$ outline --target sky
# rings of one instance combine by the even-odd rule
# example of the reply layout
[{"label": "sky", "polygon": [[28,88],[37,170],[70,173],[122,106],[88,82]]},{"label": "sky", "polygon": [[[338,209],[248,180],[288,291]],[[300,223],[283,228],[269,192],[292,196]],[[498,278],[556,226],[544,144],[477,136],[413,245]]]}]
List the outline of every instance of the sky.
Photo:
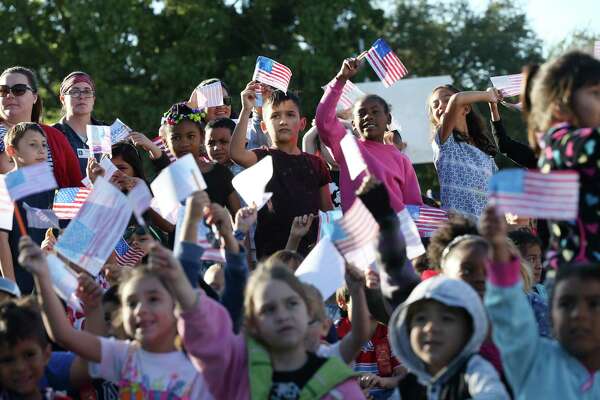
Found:
[{"label": "sky", "polygon": [[[515,2],[522,5],[530,22],[531,26],[544,42],[544,50],[547,51],[549,47],[558,43],[574,31],[580,29],[585,29],[596,34],[600,41],[600,0],[515,0]],[[475,10],[484,10],[489,2],[488,0],[469,0]]]}]

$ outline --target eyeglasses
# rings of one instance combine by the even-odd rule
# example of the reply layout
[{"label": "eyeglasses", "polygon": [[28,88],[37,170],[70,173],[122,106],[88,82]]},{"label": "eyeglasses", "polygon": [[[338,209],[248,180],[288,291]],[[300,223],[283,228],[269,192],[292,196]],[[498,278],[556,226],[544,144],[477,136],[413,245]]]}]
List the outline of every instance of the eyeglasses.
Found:
[{"label": "eyeglasses", "polygon": [[12,86],[4,85],[0,85],[0,97],[6,97],[9,93],[13,94],[13,96],[17,97],[22,96],[29,90],[33,92],[34,91],[29,85],[25,84],[16,84]]},{"label": "eyeglasses", "polygon": [[71,96],[71,97],[75,97],[90,98],[94,96],[94,91],[90,89],[86,89],[82,90],[78,89],[75,88],[68,91],[64,94]]},{"label": "eyeglasses", "polygon": [[231,106],[232,102],[232,100],[230,96],[223,96],[223,104],[226,106]]}]

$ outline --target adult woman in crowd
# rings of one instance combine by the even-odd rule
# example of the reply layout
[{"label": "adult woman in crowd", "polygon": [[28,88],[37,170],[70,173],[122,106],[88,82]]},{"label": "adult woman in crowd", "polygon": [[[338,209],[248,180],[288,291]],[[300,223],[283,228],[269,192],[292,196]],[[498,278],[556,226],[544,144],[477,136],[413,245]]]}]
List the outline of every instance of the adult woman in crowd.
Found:
[{"label": "adult woman in crowd", "polygon": [[4,135],[9,128],[21,122],[34,122],[40,124],[46,136],[48,147],[48,162],[52,168],[59,187],[74,187],[81,186],[82,176],[76,156],[69,143],[61,132],[50,126],[41,124],[43,109],[42,100],[38,92],[38,84],[35,74],[29,69],[18,65],[4,70],[0,75],[0,137],[4,138]]}]

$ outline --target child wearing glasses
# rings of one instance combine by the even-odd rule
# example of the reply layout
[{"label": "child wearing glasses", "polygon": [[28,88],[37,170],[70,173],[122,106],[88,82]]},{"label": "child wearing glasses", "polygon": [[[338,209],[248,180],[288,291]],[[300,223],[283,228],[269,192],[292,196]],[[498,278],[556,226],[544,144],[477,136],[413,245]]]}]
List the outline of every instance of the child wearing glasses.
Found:
[{"label": "child wearing glasses", "polygon": [[43,130],[48,144],[47,161],[53,170],[55,178],[60,188],[81,186],[82,175],[76,156],[64,135],[55,128],[41,124],[41,117],[43,113],[42,99],[38,94],[38,87],[37,80],[32,70],[18,66],[6,69],[0,75],[0,138],[2,138],[8,129],[21,122],[33,122],[39,124]]}]

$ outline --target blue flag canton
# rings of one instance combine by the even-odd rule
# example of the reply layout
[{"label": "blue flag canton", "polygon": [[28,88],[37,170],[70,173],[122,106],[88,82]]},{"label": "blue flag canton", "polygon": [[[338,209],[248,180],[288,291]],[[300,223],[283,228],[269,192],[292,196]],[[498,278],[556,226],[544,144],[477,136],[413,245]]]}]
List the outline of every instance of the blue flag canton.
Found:
[{"label": "blue flag canton", "polygon": [[510,170],[500,171],[492,176],[489,185],[489,192],[494,193],[500,192],[509,193],[524,193],[524,183],[526,171],[519,169]]},{"label": "blue flag canton", "polygon": [[122,238],[121,238],[117,244],[115,248],[116,253],[120,256],[122,256],[126,254],[129,249],[129,246],[126,241]]},{"label": "blue flag canton", "polygon": [[380,38],[373,45],[373,47],[377,53],[381,58],[383,58],[389,53],[392,51],[390,47],[388,45],[384,40]]},{"label": "blue flag canton", "polygon": [[22,169],[18,169],[6,175],[5,181],[8,188],[12,188],[22,184],[25,182],[25,177],[23,172]]},{"label": "blue flag canton", "polygon": [[337,221],[334,221],[333,226],[333,230],[331,234],[331,240],[336,241],[338,241],[348,239],[348,235],[344,229],[342,227]]},{"label": "blue flag canton", "polygon": [[61,250],[66,252],[74,257],[78,258],[87,251],[87,246],[94,236],[94,232],[80,221],[72,220],[68,227],[60,237],[58,244]]},{"label": "blue flag canton", "polygon": [[65,188],[57,191],[54,198],[54,203],[73,203],[79,191],[79,188]]},{"label": "blue flag canton", "polygon": [[269,58],[261,56],[259,56],[257,60],[257,64],[259,68],[260,69],[267,72],[271,72],[273,68],[273,60],[269,59]]},{"label": "blue flag canton", "polygon": [[422,207],[415,205],[406,205],[406,208],[410,215],[413,220],[417,220],[419,218],[420,212],[420,208]]}]

